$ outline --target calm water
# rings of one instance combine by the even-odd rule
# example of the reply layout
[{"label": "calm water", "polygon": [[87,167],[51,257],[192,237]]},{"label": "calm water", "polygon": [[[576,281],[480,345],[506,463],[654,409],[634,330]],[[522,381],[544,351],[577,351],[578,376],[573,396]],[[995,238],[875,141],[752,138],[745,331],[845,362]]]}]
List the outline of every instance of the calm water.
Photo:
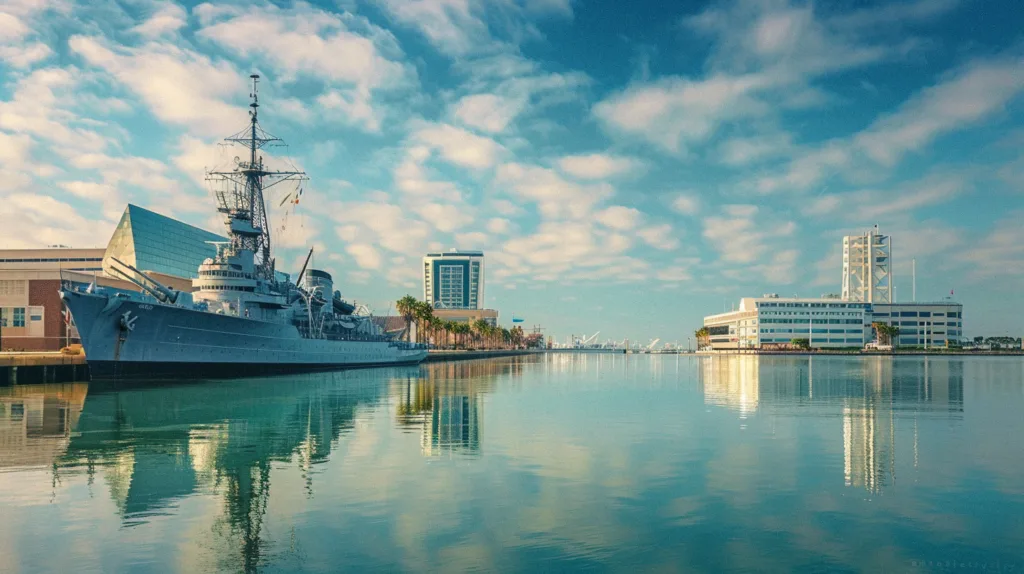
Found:
[{"label": "calm water", "polygon": [[80,384],[0,387],[0,572],[443,571],[665,570],[670,571],[1024,571],[1024,361],[1019,358],[843,358],[560,355],[268,379],[113,389]]}]

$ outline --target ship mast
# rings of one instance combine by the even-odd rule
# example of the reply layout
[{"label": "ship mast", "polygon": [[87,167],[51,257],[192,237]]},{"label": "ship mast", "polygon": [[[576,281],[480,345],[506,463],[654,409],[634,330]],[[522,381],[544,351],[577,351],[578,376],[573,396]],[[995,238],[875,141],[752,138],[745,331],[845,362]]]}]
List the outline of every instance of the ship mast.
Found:
[{"label": "ship mast", "polygon": [[235,158],[235,169],[231,171],[208,171],[205,180],[218,183],[215,189],[219,211],[229,216],[229,232],[233,250],[237,253],[241,250],[250,250],[254,255],[257,276],[274,282],[274,260],[271,256],[271,236],[263,191],[284,181],[300,181],[309,179],[303,171],[271,171],[264,168],[263,158],[256,153],[266,145],[280,145],[283,141],[262,129],[258,121],[258,74],[251,74],[252,87],[248,126],[225,140],[248,148],[248,162]]}]

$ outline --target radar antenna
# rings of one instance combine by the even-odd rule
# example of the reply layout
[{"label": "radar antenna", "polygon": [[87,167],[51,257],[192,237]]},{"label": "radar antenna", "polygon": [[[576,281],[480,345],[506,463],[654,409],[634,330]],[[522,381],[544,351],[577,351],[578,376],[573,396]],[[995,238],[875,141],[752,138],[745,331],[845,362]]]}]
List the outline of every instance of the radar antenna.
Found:
[{"label": "radar antenna", "polygon": [[256,152],[268,145],[280,145],[282,140],[264,130],[258,122],[258,82],[261,77],[257,74],[251,74],[252,86],[248,126],[224,141],[248,147],[249,153],[248,162],[237,157],[233,171],[208,171],[205,179],[216,184],[215,194],[218,202],[218,211],[227,214],[232,247],[235,251],[248,250],[254,253],[257,274],[268,281],[274,281],[274,260],[271,256],[271,235],[264,197],[264,191],[282,182],[307,180],[308,176],[303,171],[272,171],[264,167],[263,158]]}]

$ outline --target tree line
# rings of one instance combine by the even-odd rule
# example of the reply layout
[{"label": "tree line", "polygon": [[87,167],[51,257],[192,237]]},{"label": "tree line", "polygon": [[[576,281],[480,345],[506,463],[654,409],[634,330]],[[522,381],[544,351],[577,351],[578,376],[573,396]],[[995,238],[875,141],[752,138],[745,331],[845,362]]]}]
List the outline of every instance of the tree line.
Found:
[{"label": "tree line", "polygon": [[467,323],[442,319],[434,315],[434,309],[430,304],[419,300],[409,294],[396,301],[396,310],[406,323],[406,339],[412,341],[412,324],[417,326],[418,338],[439,348],[464,349],[520,349],[536,343],[539,337],[525,334],[521,326],[516,326],[510,329],[492,325],[482,319]]}]

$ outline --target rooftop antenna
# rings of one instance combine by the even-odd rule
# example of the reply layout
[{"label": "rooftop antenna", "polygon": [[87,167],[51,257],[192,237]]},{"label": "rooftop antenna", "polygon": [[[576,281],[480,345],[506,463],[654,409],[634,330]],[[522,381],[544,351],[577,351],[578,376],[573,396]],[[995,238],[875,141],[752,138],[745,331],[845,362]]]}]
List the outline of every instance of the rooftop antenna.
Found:
[{"label": "rooftop antenna", "polygon": [[912,302],[916,302],[916,258],[912,260]]}]

